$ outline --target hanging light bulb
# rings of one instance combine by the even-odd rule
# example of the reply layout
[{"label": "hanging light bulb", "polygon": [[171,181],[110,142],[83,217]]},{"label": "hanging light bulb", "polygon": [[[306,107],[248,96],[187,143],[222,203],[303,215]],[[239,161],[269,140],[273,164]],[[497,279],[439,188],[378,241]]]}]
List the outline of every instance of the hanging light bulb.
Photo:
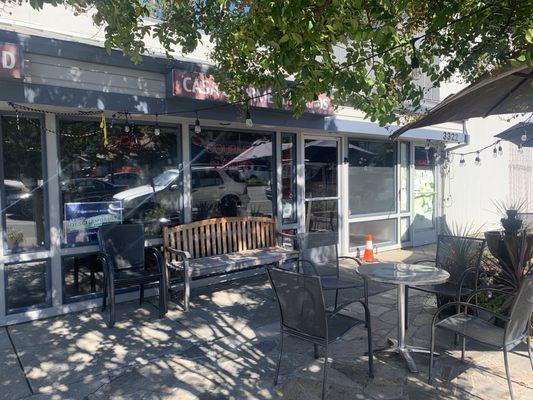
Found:
[{"label": "hanging light bulb", "polygon": [[125,133],[130,133],[131,129],[130,125],[127,119],[126,120],[126,121],[123,129]]},{"label": "hanging light bulb", "polygon": [[412,68],[411,74],[412,78],[416,80],[421,78],[421,75],[420,62],[417,56],[416,49],[416,40],[418,39],[411,39],[410,41],[412,49],[411,64],[411,70]]},{"label": "hanging light bulb", "polygon": [[253,127],[253,122],[251,116],[251,114],[249,108],[247,108],[246,111],[246,118],[245,122],[247,127]]},{"label": "hanging light bulb", "polygon": [[465,160],[464,155],[461,155],[460,161],[459,163],[461,167],[464,167],[466,165],[466,161]]},{"label": "hanging light bulb", "polygon": [[521,154],[523,151],[523,147],[522,143],[519,143],[518,146],[518,150]]},{"label": "hanging light bulb", "polygon": [[493,157],[496,158],[498,154],[498,151],[495,143],[493,150]]},{"label": "hanging light bulb", "polygon": [[499,141],[498,144],[499,144],[498,149],[498,153],[500,156],[503,155],[503,150],[501,145]]},{"label": "hanging light bulb", "polygon": [[525,128],[524,130],[524,132],[521,136],[521,140],[522,142],[526,142],[528,138],[527,136],[527,132]]},{"label": "hanging light bulb", "polygon": [[481,152],[477,151],[475,160],[475,164],[479,166],[481,164],[480,153]]},{"label": "hanging light bulb", "polygon": [[159,136],[161,132],[160,127],[158,121],[158,114],[156,113],[155,115],[156,121],[154,129],[154,134],[155,136]]},{"label": "hanging light bulb", "polygon": [[194,132],[197,134],[201,133],[201,127],[200,122],[198,117],[198,113],[196,111],[196,119],[194,128]]},{"label": "hanging light bulb", "polygon": [[431,140],[427,139],[425,145],[425,149],[427,152],[430,148],[430,141]]}]

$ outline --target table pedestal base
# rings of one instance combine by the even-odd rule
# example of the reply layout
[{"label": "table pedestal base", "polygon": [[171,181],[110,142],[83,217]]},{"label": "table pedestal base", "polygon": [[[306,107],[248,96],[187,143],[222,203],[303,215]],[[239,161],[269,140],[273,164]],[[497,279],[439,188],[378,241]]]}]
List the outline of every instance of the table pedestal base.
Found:
[{"label": "table pedestal base", "polygon": [[[417,353],[430,354],[430,350],[426,348],[408,345],[404,345],[403,347],[400,347],[397,340],[392,338],[387,338],[390,345],[387,349],[389,349],[401,355],[405,361],[410,372],[414,373],[418,373],[419,371],[416,364],[413,359],[410,353]],[[434,355],[439,356],[440,354],[435,352]]]}]

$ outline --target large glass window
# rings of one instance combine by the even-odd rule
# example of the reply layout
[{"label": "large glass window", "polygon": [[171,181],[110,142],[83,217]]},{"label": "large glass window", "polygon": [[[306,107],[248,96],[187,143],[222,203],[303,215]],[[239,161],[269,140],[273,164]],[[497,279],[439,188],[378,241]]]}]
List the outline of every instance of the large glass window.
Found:
[{"label": "large glass window", "polygon": [[366,238],[368,234],[372,235],[374,245],[396,243],[396,227],[397,219],[389,219],[387,220],[380,220],[350,223],[350,230],[349,234],[350,244],[350,248],[365,246],[366,242]]},{"label": "large glass window", "polygon": [[296,195],[297,191],[296,174],[296,135],[292,133],[282,133],[282,147],[281,151],[282,167],[282,216],[284,224],[296,223]]},{"label": "large glass window", "polygon": [[395,154],[395,143],[382,141],[354,140],[349,140],[349,210],[351,215],[358,214],[383,213],[395,211],[395,187],[394,176]]},{"label": "large glass window", "polygon": [[0,193],[2,208],[1,216],[5,239],[4,248],[9,252],[20,252],[45,246],[46,239],[45,218],[45,187],[43,177],[44,163],[43,158],[45,153],[39,120],[13,117],[1,117],[1,135],[2,143],[0,148],[1,164],[0,169],[3,173]]},{"label": "large glass window", "polygon": [[50,285],[49,276],[49,262],[45,260],[40,261],[19,263],[15,264],[5,264],[6,284],[6,308],[7,313],[12,313],[22,311],[29,308],[39,308],[49,306],[51,302],[50,292],[48,289]]},{"label": "large glass window", "polygon": [[103,273],[101,264],[97,259],[97,254],[87,254],[62,257],[64,280],[64,297],[67,299],[83,295],[88,295],[96,293],[102,293]]},{"label": "large glass window", "polygon": [[67,246],[94,243],[98,227],[106,223],[137,220],[143,222],[147,236],[159,236],[163,223],[178,223],[181,218],[181,174],[179,162],[179,131],[177,127],[162,127],[157,131],[154,126],[137,123],[117,124],[108,127],[107,143],[104,143],[104,137],[99,121],[62,121],[59,125],[60,141],[61,176],[60,180],[63,222],[63,240]]},{"label": "large glass window", "polygon": [[191,174],[192,214],[193,220],[200,220],[213,217],[250,215],[257,216],[271,216],[273,211],[272,168],[273,170],[272,133],[228,130],[218,130],[202,128],[201,133],[196,133],[191,127]]}]

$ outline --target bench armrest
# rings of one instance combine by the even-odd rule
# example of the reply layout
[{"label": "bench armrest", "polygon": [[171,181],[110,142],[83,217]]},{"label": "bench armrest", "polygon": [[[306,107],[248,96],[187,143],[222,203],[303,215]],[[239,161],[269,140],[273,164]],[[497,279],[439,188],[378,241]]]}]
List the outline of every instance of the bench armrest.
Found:
[{"label": "bench armrest", "polygon": [[171,247],[167,247],[166,250],[167,250],[171,253],[172,253],[176,255],[184,261],[186,260],[190,260],[192,258],[189,252],[175,249]]}]

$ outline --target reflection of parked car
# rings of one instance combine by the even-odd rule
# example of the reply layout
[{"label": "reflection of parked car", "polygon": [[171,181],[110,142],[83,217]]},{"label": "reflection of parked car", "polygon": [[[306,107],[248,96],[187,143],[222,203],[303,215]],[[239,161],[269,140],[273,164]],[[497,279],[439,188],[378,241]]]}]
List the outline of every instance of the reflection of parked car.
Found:
[{"label": "reflection of parked car", "polygon": [[64,202],[91,202],[108,201],[113,199],[113,195],[124,190],[126,186],[113,185],[100,179],[90,178],[82,178],[78,179],[73,179],[61,182],[61,188]]},{"label": "reflection of parked car", "polygon": [[[158,208],[164,208],[167,215],[179,213],[180,205],[180,169],[171,169],[165,171],[153,179],[153,185],[144,185],[118,193],[112,198],[122,201],[123,213],[125,218],[142,218],[148,211]],[[193,167],[191,173],[192,201],[193,209],[207,205],[218,207],[222,213],[230,209],[246,205],[250,201],[246,192],[246,184],[233,180],[223,169],[214,169],[210,167]]]},{"label": "reflection of parked car", "polygon": [[120,173],[108,174],[104,180],[116,186],[125,186],[129,188],[140,186],[144,183],[142,179],[137,173],[126,172]]},{"label": "reflection of parked car", "polygon": [[245,180],[249,180],[253,181],[257,183],[263,183],[267,186],[270,182],[271,178],[271,167],[266,165],[256,164],[251,164],[242,169],[242,173]]},{"label": "reflection of parked car", "polygon": [[6,212],[19,215],[25,217],[32,217],[32,209],[31,198],[32,194],[28,188],[21,181],[13,180],[6,180],[4,182],[6,201]]}]

